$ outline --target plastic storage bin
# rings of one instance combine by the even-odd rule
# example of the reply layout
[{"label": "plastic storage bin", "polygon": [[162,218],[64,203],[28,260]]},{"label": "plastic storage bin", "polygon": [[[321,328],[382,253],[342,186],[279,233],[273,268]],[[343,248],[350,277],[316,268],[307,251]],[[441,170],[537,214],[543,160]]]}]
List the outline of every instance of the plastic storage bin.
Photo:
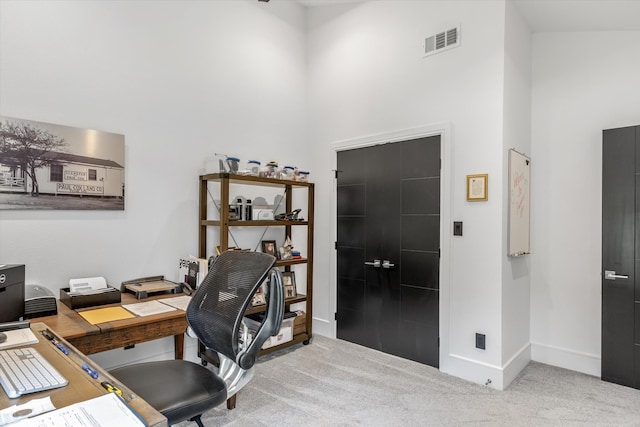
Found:
[{"label": "plastic storage bin", "polygon": [[259,161],[255,160],[249,160],[245,166],[244,170],[244,174],[251,176],[259,176],[261,163]]},{"label": "plastic storage bin", "polygon": [[284,166],[284,167],[281,171],[280,175],[281,179],[293,180],[294,178],[294,167],[290,166]]},{"label": "plastic storage bin", "polygon": [[295,179],[298,181],[303,182],[308,182],[309,180],[309,172],[305,171],[298,171],[298,172]]},{"label": "plastic storage bin", "polygon": [[277,178],[279,172],[278,167],[278,163],[274,161],[270,161],[272,162],[267,163],[263,169],[262,170],[260,176],[268,178]]}]

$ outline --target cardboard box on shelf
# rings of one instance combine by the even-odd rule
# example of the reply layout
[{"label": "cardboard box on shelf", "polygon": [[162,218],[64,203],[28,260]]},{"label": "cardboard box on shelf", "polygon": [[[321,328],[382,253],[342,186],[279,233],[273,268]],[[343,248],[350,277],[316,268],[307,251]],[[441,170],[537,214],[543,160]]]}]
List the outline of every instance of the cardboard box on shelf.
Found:
[{"label": "cardboard box on shelf", "polygon": [[300,310],[301,311],[296,311],[297,316],[293,317],[293,334],[294,336],[302,333],[306,333],[306,314],[304,311]]}]

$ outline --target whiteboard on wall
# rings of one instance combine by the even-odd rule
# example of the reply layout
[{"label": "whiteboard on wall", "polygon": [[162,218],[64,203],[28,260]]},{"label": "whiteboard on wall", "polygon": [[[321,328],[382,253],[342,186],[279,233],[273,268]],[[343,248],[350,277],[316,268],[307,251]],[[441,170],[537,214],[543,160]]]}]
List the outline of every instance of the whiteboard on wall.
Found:
[{"label": "whiteboard on wall", "polygon": [[524,155],[510,148],[508,161],[509,165],[509,213],[508,236],[508,256],[520,256],[530,253],[530,178],[531,160]]}]

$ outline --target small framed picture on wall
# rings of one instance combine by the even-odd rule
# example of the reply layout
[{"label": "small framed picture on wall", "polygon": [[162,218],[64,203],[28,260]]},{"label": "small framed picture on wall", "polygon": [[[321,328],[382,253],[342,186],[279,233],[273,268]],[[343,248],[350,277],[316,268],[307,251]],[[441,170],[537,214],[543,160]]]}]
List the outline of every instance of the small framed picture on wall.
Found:
[{"label": "small framed picture on wall", "polygon": [[467,175],[467,194],[466,201],[488,201],[488,174],[476,174],[474,175]]}]

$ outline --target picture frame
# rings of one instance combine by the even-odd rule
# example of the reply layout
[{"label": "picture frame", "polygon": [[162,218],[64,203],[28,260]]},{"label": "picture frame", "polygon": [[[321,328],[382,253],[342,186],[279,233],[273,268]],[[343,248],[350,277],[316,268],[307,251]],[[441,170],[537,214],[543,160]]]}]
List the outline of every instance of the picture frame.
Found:
[{"label": "picture frame", "polygon": [[104,210],[125,211],[125,136],[121,134],[10,117],[0,116],[0,128],[3,134],[2,151],[0,158],[0,180],[3,184],[0,194],[0,210]]},{"label": "picture frame", "polygon": [[262,287],[260,287],[253,296],[251,302],[251,306],[255,307],[257,306],[264,305],[266,304],[266,300],[264,292],[262,291]]},{"label": "picture frame", "polygon": [[279,259],[279,251],[277,247],[276,242],[275,240],[262,240],[261,243],[262,252],[265,253],[272,255],[278,259]]},{"label": "picture frame", "polygon": [[295,276],[295,272],[290,271],[282,272],[282,275],[285,293],[285,298],[293,298],[297,296],[296,283]]},{"label": "picture frame", "polygon": [[466,186],[466,200],[474,202],[477,201],[488,201],[488,174],[475,174],[473,175],[467,175]]}]

